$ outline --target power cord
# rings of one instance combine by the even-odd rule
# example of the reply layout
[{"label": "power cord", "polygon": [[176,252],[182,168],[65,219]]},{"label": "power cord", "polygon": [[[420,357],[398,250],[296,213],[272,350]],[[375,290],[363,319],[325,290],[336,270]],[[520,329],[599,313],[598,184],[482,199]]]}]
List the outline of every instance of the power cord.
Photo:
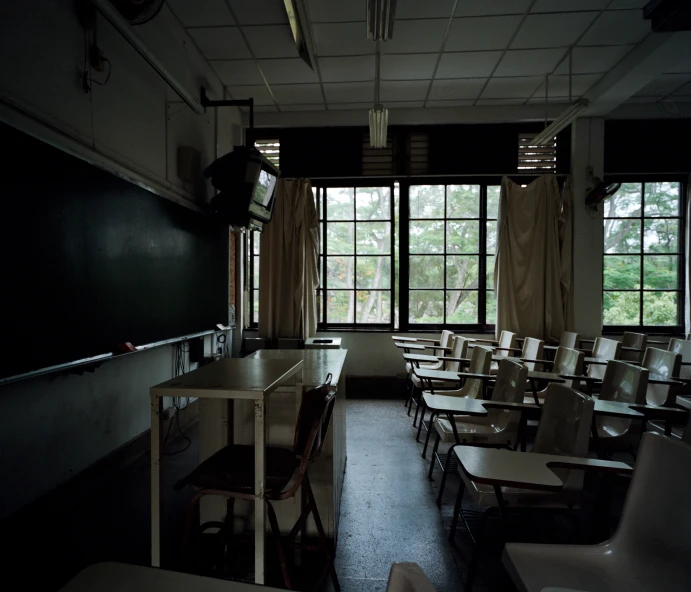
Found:
[{"label": "power cord", "polygon": [[[175,416],[169,425],[164,441],[164,447],[170,437],[173,424],[176,424],[178,435],[186,441],[185,446],[181,449],[176,451],[164,452],[164,455],[169,456],[180,454],[188,449],[191,445],[191,440],[183,431],[180,424],[180,412],[186,408],[189,404],[189,397],[184,398],[184,405],[182,405],[183,398],[179,397],[173,397],[173,404],[175,411]],[[174,376],[177,377],[187,372],[189,368],[189,364],[186,365],[187,356],[185,354],[189,353],[189,345],[185,342],[180,342],[176,344],[174,371]]]}]

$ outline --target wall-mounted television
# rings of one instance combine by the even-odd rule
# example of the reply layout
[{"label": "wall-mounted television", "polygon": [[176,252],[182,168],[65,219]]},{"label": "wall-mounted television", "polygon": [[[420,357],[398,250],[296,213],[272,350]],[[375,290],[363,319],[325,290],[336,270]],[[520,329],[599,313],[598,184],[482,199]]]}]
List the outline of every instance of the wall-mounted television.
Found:
[{"label": "wall-mounted television", "polygon": [[211,180],[213,186],[220,191],[211,201],[212,210],[226,222],[234,226],[247,227],[252,226],[261,229],[261,225],[270,221],[275,200],[276,186],[281,173],[260,151],[252,147],[236,146],[233,151],[218,159],[204,171],[204,175]]}]

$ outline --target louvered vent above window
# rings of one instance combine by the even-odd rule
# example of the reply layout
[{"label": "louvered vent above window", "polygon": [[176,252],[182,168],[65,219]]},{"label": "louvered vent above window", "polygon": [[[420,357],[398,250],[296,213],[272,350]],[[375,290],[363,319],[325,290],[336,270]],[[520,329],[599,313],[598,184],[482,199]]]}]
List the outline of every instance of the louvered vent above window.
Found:
[{"label": "louvered vent above window", "polygon": [[264,140],[257,140],[255,143],[255,147],[270,161],[278,168],[280,168],[280,143],[278,139],[266,139]]},{"label": "louvered vent above window", "polygon": [[371,148],[370,143],[369,134],[363,135],[362,150],[362,176],[373,176],[392,175],[394,171],[393,168],[393,147],[391,137],[387,136],[387,144],[385,148]]},{"label": "louvered vent above window", "polygon": [[409,135],[408,142],[409,174],[416,175],[425,174],[429,172],[429,138],[427,133],[413,133]]},{"label": "louvered vent above window", "polygon": [[551,172],[556,172],[557,144],[556,138],[554,138],[552,143],[542,146],[534,146],[531,143],[536,133],[520,133],[518,140],[518,168],[520,171]]}]

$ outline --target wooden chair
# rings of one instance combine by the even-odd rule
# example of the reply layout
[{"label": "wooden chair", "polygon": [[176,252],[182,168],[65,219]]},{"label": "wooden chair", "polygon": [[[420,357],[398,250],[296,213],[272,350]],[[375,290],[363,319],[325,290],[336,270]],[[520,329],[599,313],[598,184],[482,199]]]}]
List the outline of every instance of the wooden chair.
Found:
[{"label": "wooden chair", "polygon": [[[325,554],[325,566],[319,582],[321,583],[329,572],[336,592],[341,590],[333,562],[334,555],[325,533],[308,476],[308,468],[320,455],[324,444],[335,402],[335,395],[329,387],[331,376],[329,373],[324,385],[304,393],[298,416],[292,450],[274,446],[266,446],[266,481],[265,500],[271,530],[276,542],[280,564],[285,586],[290,589],[291,585],[282,538],[275,511],[271,502],[294,498],[302,485],[306,504],[302,508],[300,516],[290,532],[285,538],[285,543],[292,548],[311,549],[307,545],[295,543],[295,538],[305,525],[308,518],[312,514],[318,533],[318,549]],[[254,501],[254,445],[231,444],[225,447],[200,464],[197,468],[175,485],[176,490],[189,484],[196,492],[189,506],[183,540],[185,546],[196,516],[196,508],[201,498],[210,495]],[[232,535],[233,504],[229,502],[226,523],[212,523],[225,531],[228,536]]]}]

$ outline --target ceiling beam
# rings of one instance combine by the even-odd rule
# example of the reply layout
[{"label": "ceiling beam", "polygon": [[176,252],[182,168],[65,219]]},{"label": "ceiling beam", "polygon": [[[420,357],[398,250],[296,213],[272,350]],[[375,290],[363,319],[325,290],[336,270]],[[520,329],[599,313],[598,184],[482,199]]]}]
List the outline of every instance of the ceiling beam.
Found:
[{"label": "ceiling beam", "polygon": [[678,62],[685,55],[691,55],[691,32],[679,32],[675,33],[655,33],[650,35],[586,93],[585,97],[590,100],[590,106],[583,116],[605,116],[615,109]]}]

